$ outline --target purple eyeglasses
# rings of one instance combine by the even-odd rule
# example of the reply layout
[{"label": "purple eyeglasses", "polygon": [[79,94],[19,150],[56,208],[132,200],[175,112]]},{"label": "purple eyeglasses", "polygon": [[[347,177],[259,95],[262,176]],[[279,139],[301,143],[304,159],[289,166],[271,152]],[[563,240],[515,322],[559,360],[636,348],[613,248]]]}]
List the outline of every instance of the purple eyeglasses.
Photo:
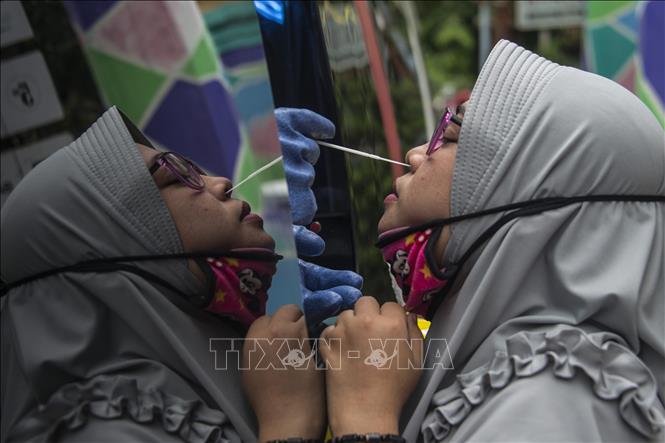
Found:
[{"label": "purple eyeglasses", "polygon": [[158,154],[155,159],[155,163],[148,169],[152,176],[162,165],[172,172],[179,181],[192,189],[199,191],[205,187],[205,183],[202,176],[206,175],[204,171],[192,161],[177,153],[169,151]]},{"label": "purple eyeglasses", "polygon": [[460,126],[462,125],[462,121],[450,108],[446,108],[440,121],[430,140],[426,154],[428,156],[439,149],[444,143],[443,137],[448,125],[452,122]]}]

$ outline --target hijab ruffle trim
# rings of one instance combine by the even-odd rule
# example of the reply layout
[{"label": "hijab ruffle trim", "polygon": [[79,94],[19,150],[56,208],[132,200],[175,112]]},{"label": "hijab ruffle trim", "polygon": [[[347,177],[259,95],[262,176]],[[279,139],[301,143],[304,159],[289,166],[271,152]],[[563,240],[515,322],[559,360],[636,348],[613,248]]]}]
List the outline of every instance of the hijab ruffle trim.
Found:
[{"label": "hijab ruffle trim", "polygon": [[84,383],[74,383],[64,386],[53,395],[46,404],[17,424],[12,431],[10,437],[17,441],[31,441],[35,434],[35,429],[43,429],[38,441],[56,441],[58,435],[84,427],[90,417],[108,420],[113,419],[129,418],[137,423],[144,424],[158,422],[166,432],[177,435],[186,443],[229,443],[227,432],[236,435],[227,416],[222,411],[209,408],[200,400],[186,400],[156,389],[145,391],[139,390],[136,380],[121,376],[110,378],[100,377]]},{"label": "hijab ruffle trim", "polygon": [[579,369],[593,382],[593,392],[600,398],[606,400],[618,400],[619,413],[628,425],[643,435],[652,438],[665,428],[665,411],[657,396],[657,382],[648,367],[624,345],[623,340],[613,334],[603,332],[588,334],[579,329],[565,326],[549,332],[520,332],[506,339],[506,350],[497,351],[490,362],[472,371],[458,375],[456,381],[450,386],[435,393],[432,399],[433,410],[429,412],[421,426],[424,442],[437,442],[442,440],[469,415],[473,408],[481,404],[492,390],[502,389],[514,379],[535,375],[551,365],[555,376],[564,379],[572,379]]}]

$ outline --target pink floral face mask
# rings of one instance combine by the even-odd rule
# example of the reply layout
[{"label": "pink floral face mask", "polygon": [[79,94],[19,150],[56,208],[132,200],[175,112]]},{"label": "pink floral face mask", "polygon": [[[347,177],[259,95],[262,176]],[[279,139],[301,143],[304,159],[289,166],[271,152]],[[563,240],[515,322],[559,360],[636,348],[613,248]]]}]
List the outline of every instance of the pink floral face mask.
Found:
[{"label": "pink floral face mask", "polygon": [[[409,233],[381,247],[383,258],[389,266],[389,271],[393,280],[393,284],[397,286],[396,295],[405,310],[426,317],[434,295],[443,289],[447,282],[433,274],[426,256],[426,246],[433,230],[429,228],[422,231]],[[404,228],[383,233],[378,240],[389,235],[392,237]]]},{"label": "pink floral face mask", "polygon": [[[452,289],[466,263],[493,235],[509,222],[520,217],[525,217],[583,202],[652,201],[663,202],[665,197],[649,195],[585,195],[581,196],[553,197],[517,202],[443,219],[434,220],[421,225],[400,227],[381,234],[376,244],[389,266],[398,297],[407,311],[422,315],[430,320],[444,299]],[[459,258],[455,263],[449,262],[443,269],[437,269],[433,243],[428,242],[431,235],[435,243],[445,225],[487,216],[495,214],[502,214],[496,221],[489,225]]]},{"label": "pink floral face mask", "polygon": [[205,310],[232,319],[240,323],[247,329],[259,317],[265,315],[268,292],[271,284],[272,278],[276,271],[276,264],[280,257],[268,249],[258,248],[232,250],[228,256],[207,258],[206,260],[215,278],[214,287],[214,295]]}]

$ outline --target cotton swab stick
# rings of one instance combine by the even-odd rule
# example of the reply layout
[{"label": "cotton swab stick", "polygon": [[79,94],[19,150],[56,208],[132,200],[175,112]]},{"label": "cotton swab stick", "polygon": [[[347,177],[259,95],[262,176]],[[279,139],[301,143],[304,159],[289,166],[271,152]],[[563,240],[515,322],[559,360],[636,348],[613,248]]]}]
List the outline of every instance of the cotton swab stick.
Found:
[{"label": "cotton swab stick", "polygon": [[230,194],[233,190],[237,188],[244,183],[251,179],[257,175],[273,166],[282,160],[282,156],[280,156],[253,172],[226,192],[226,194]]},{"label": "cotton swab stick", "polygon": [[380,160],[408,167],[411,165],[404,163],[400,162],[390,159],[381,157],[377,155],[371,154],[361,151],[337,145],[324,141],[316,140],[317,143],[324,146],[343,151],[349,153],[374,159],[376,160]]},{"label": "cotton swab stick", "polygon": [[[353,154],[370,158],[372,159],[384,161],[408,167],[411,165],[390,159],[384,158],[377,155],[371,154],[361,151],[337,145],[323,141],[317,140],[317,143],[321,145]],[[226,192],[226,194],[230,194],[234,190],[246,182],[262,172],[268,169],[279,162],[284,158],[280,156],[262,167],[253,172]]]}]

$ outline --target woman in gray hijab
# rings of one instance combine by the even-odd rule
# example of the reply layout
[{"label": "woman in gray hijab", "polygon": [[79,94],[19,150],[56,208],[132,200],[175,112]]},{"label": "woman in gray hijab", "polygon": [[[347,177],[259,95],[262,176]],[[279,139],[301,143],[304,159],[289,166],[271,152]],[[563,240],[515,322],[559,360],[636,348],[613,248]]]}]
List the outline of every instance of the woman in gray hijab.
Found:
[{"label": "woman in gray hijab", "polygon": [[448,115],[430,145],[412,149],[407,156],[412,171],[396,180],[395,193],[386,198],[386,211],[379,224],[380,244],[407,309],[432,319],[424,349],[436,341],[446,340],[448,351],[440,356],[427,352],[424,375],[401,415],[401,428],[407,441],[663,441],[665,424],[665,150],[663,130],[646,106],[624,88],[605,78],[550,62],[508,41],[498,42],[483,68],[467,104]]},{"label": "woman in gray hijab", "polygon": [[[262,228],[261,219],[251,213],[247,204],[225,195],[231,185],[228,179],[189,174],[193,165],[165,159],[116,108],[111,108],[81,137],[40,164],[19,184],[2,209],[2,281],[13,286],[2,300],[2,442],[51,441],[184,441],[194,443],[256,440],[256,426],[252,411],[244,398],[237,369],[215,370],[215,353],[211,352],[210,337],[234,338],[243,337],[241,323],[258,308],[245,310],[235,323],[210,314],[211,295],[222,296],[223,278],[198,258],[186,260],[187,252],[206,250],[227,251],[250,247],[272,254],[273,240]],[[244,289],[265,283],[262,276],[247,280]],[[190,192],[202,182],[207,192]],[[77,263],[87,263],[75,269],[67,267]],[[202,275],[216,275],[215,279],[198,278]],[[216,289],[202,282],[216,282]]]}]

